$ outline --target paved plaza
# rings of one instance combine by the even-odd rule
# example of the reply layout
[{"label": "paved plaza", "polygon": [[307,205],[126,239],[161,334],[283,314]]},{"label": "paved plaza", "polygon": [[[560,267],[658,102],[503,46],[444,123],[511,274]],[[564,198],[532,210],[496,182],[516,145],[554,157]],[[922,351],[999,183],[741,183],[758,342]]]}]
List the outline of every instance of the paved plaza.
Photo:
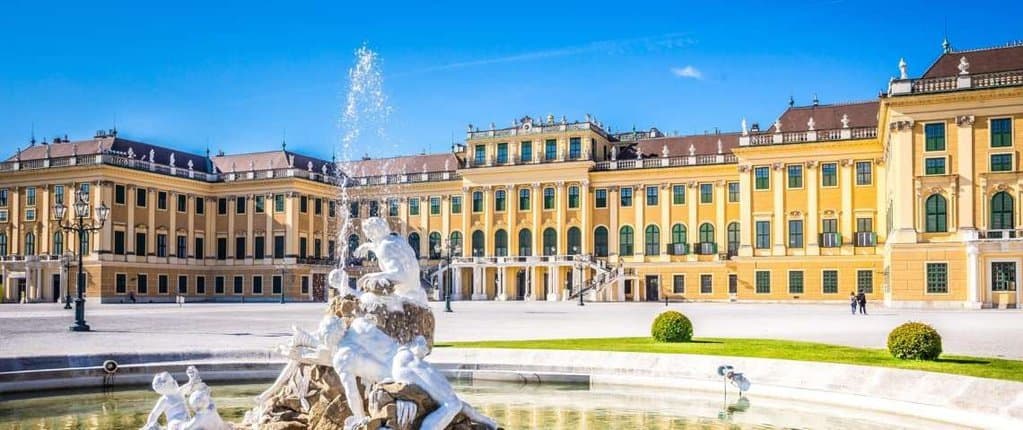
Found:
[{"label": "paved plaza", "polygon": [[[319,303],[187,304],[183,307],[168,304],[88,305],[86,318],[94,331],[85,334],[67,331],[74,314],[57,304],[0,305],[0,357],[113,353],[253,350],[268,348],[286,340],[292,324],[313,329],[325,306]],[[905,321],[923,321],[934,325],[943,336],[945,353],[1023,359],[1023,312],[988,310],[967,311],[911,310],[874,308],[870,316],[851,316],[846,305],[805,304],[673,303],[668,307],[686,313],[694,322],[696,337],[741,337],[804,340],[856,346],[884,348],[888,330]],[[455,313],[443,313],[443,303],[432,303],[438,322],[437,341],[639,336],[649,336],[649,323],[666,306],[662,303],[589,303],[582,308],[573,302],[453,302]]]}]

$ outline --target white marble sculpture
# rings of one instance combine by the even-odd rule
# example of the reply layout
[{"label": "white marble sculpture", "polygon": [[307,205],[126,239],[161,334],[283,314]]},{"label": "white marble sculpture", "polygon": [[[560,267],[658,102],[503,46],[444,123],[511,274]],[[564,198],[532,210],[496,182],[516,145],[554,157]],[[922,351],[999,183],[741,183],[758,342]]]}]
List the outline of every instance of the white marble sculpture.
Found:
[{"label": "white marble sculpture", "polygon": [[[221,418],[210,396],[210,389],[199,376],[198,370],[193,366],[189,366],[186,371],[189,381],[180,387],[168,372],[162,372],[153,377],[152,388],[161,395],[141,430],[231,430],[233,427]],[[162,428],[158,422],[161,415],[165,416],[166,426]],[[189,414],[189,407],[192,411],[192,415]]]},{"label": "white marble sculpture", "polygon": [[169,164],[171,167],[175,167],[176,163],[176,158],[174,153],[172,152],[169,157]]},{"label": "white marble sculpture", "polygon": [[188,398],[189,407],[194,411],[194,415],[187,423],[184,428],[186,430],[231,430],[233,426],[225,422],[219,414],[211,398],[209,389],[194,391]]},{"label": "white marble sculpture", "polygon": [[[185,399],[180,393],[178,384],[168,372],[161,372],[154,376],[152,383],[153,390],[161,396],[150,413],[142,430],[175,430],[184,429],[190,418]],[[161,427],[158,422],[161,415],[166,418],[166,427]]]},{"label": "white marble sculpture", "polygon": [[[387,221],[379,217],[372,217],[362,221],[362,229],[367,241],[359,246],[353,253],[355,258],[366,258],[371,251],[376,257],[380,272],[365,274],[357,281],[357,287],[362,293],[359,297],[364,306],[374,306],[384,304],[394,311],[403,311],[403,302],[425,307],[429,306],[425,291],[420,287],[420,269],[415,252],[406,241],[396,235],[392,235]],[[394,292],[389,295],[379,295],[369,292],[376,288],[391,288]],[[337,288],[341,286],[331,285]]]}]

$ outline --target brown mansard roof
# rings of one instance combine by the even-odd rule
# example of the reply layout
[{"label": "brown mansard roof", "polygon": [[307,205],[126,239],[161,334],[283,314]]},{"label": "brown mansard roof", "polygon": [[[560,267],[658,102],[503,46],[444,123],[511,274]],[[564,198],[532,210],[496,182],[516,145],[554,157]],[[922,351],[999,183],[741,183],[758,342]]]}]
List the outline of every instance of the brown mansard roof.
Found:
[{"label": "brown mansard roof", "polygon": [[106,153],[116,153],[125,157],[131,149],[135,159],[149,161],[149,154],[152,149],[156,164],[170,165],[170,154],[174,154],[176,167],[186,168],[191,159],[194,170],[210,173],[211,165],[206,158],[202,156],[154,145],[113,136],[106,136],[84,140],[56,143],[32,145],[11,156],[7,161],[19,160],[33,160],[66,157],[74,155],[92,155]]},{"label": "brown mansard roof", "polygon": [[990,73],[1019,70],[1023,70],[1023,44],[1015,44],[1017,45],[964,51],[953,51],[942,54],[923,75],[922,78],[948,77],[957,75],[961,72],[958,68],[961,58],[965,57],[969,64],[968,73],[973,74]]},{"label": "brown mansard roof", "polygon": [[[808,131],[809,118],[814,118],[815,130],[839,129],[844,127],[841,121],[843,115],[847,115],[849,128],[866,127],[877,127],[879,101],[862,102],[811,106],[789,107],[780,118],[782,132]],[[773,133],[775,128],[772,122],[767,131]]]},{"label": "brown mansard roof", "polygon": [[[663,157],[663,149],[667,144],[668,156],[688,156],[690,145],[694,148],[694,155],[718,154],[718,141],[721,140],[722,154],[730,154],[734,148],[739,145],[740,132],[730,132],[726,133],[719,133],[682,136],[670,136],[638,140],[632,148],[632,158],[635,158],[635,152],[641,153],[641,158]],[[630,157],[626,152],[622,158]]]},{"label": "brown mansard roof", "polygon": [[298,169],[308,170],[310,165],[313,172],[320,173],[325,165],[329,174],[335,169],[332,162],[283,150],[278,150],[261,152],[219,155],[210,158],[218,171],[223,172],[276,169],[292,167]]},{"label": "brown mansard roof", "polygon": [[453,153],[436,153],[373,159],[353,160],[348,167],[343,168],[351,177],[359,177],[398,174],[411,174],[427,172],[453,171],[460,167],[459,161]]}]

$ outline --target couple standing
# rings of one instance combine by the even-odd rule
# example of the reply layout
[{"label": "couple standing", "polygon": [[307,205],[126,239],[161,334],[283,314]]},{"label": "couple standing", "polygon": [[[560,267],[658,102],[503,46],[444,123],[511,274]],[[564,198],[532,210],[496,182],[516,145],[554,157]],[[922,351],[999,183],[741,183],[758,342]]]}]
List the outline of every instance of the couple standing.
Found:
[{"label": "couple standing", "polygon": [[860,314],[866,314],[866,297],[864,292],[860,291],[859,293],[850,292],[850,302],[851,312],[854,316],[857,312],[857,307]]}]

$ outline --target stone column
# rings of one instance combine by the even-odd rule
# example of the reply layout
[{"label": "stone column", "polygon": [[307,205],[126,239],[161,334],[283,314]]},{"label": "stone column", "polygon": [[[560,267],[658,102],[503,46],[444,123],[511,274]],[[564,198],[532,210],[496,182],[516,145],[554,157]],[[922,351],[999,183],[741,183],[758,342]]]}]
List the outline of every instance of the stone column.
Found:
[{"label": "stone column", "polygon": [[890,130],[888,146],[891,159],[887,163],[890,175],[893,181],[888,185],[892,192],[891,199],[894,203],[891,232],[887,240],[894,243],[916,243],[917,239],[914,214],[914,209],[918,200],[913,179],[915,175],[914,142],[914,120],[905,119],[889,123]]},{"label": "stone column", "polygon": [[556,245],[558,250],[556,254],[566,255],[571,253],[571,250],[567,249],[567,242],[566,213],[567,209],[566,198],[566,188],[563,180],[556,183],[555,205],[556,215],[557,236]]},{"label": "stone column", "polygon": [[559,271],[557,266],[552,264],[548,266],[547,274],[548,276],[548,293],[546,299],[548,301],[557,301],[559,298],[559,291],[561,287],[558,284],[558,273]]},{"label": "stone column", "polygon": [[753,251],[752,240],[754,227],[752,219],[752,190],[750,166],[746,165],[739,165],[738,168],[740,188],[740,239],[739,256],[753,256]]},{"label": "stone column", "polygon": [[818,164],[815,160],[806,163],[805,171],[806,177],[804,184],[807,190],[807,203],[806,216],[804,226],[804,238],[806,249],[806,255],[819,255],[819,237],[818,233],[819,223],[818,191],[819,187],[817,176],[817,170]]},{"label": "stone column", "polygon": [[841,175],[840,179],[841,193],[841,210],[839,223],[842,242],[841,251],[842,255],[852,255],[854,251],[854,229],[855,215],[853,205],[853,190],[855,187],[855,181],[853,173],[855,162],[851,159],[845,159],[840,162],[840,169]]},{"label": "stone column", "polygon": [[[247,261],[250,257],[254,257],[254,230],[255,194],[249,194],[246,198],[246,233],[245,231],[246,243],[244,253]],[[266,206],[264,201],[264,215],[266,212]]]},{"label": "stone column", "polygon": [[506,279],[507,269],[504,267],[497,267],[497,279],[496,281],[497,287],[496,295],[495,300],[506,301],[508,297],[507,292],[507,284]]},{"label": "stone column", "polygon": [[966,278],[967,300],[965,306],[968,308],[978,309],[982,307],[982,298],[980,288],[980,274],[979,251],[977,244],[973,243],[969,243],[966,248],[967,254],[967,271]]},{"label": "stone column", "polygon": [[[157,204],[158,204],[156,200],[157,194],[156,190],[150,189],[147,192],[147,210],[148,214],[147,227],[147,249],[145,253],[147,262],[150,255],[155,255],[156,239],[156,228],[155,213]],[[155,279],[156,277],[151,278]]]},{"label": "stone column", "polygon": [[581,232],[580,253],[585,255],[593,252],[590,242],[593,233],[593,229],[590,222],[590,212],[592,209],[589,205],[590,184],[588,180],[583,180],[580,184],[580,199],[579,206],[581,222]]},{"label": "stone column", "polygon": [[618,255],[619,251],[619,212],[620,194],[619,187],[615,186],[610,186],[608,190],[609,225],[608,226],[608,252],[609,256],[614,255]]},{"label": "stone column", "polygon": [[640,261],[645,260],[645,219],[644,220],[645,210],[645,200],[646,186],[642,184],[636,186],[633,192],[633,202],[636,224],[634,232],[634,242],[635,246],[634,251],[634,255],[640,256],[644,256]]},{"label": "stone column", "polygon": [[492,234],[493,230],[494,217],[493,210],[493,188],[490,184],[483,186],[483,209],[484,219],[483,226],[480,230],[484,232],[484,241],[483,256],[492,256],[496,255],[494,251],[494,238]]},{"label": "stone column", "polygon": [[[49,208],[51,204],[51,194],[49,184],[38,188],[41,190],[41,195],[37,201],[37,219],[42,222],[39,222],[41,230],[37,236],[37,254],[44,255],[50,254],[52,237],[49,227],[50,221]],[[74,212],[73,205],[70,210]]]},{"label": "stone column", "polygon": [[687,240],[690,244],[690,251],[686,258],[687,261],[697,261],[697,248],[691,244],[699,243],[699,231],[700,221],[698,218],[698,213],[699,197],[697,191],[699,185],[696,181],[691,181],[685,185],[688,224],[687,233]]},{"label": "stone column", "polygon": [[717,180],[714,184],[715,214],[715,241],[717,244],[717,249],[718,253],[727,252],[727,229],[728,221],[726,218],[727,192],[726,194],[727,182],[724,180]]},{"label": "stone column", "polygon": [[[168,211],[169,215],[168,238],[168,242],[167,246],[168,252],[168,257],[176,257],[177,253],[177,194],[168,192]],[[176,287],[177,285],[175,280],[174,287],[174,292],[176,295]]]},{"label": "stone column", "polygon": [[968,240],[975,236],[974,232],[976,228],[974,197],[976,187],[974,181],[974,131],[973,127],[975,119],[973,115],[956,116],[957,130],[957,149],[956,156],[958,160],[957,167],[959,176],[959,188],[957,192],[960,203],[957,207],[958,235],[960,240]]},{"label": "stone column", "polygon": [[785,209],[784,198],[785,188],[783,171],[784,167],[783,163],[773,163],[771,172],[773,201],[772,237],[772,255],[777,256],[783,256],[786,254],[785,221]]},{"label": "stone column", "polygon": [[[235,239],[236,235],[235,220],[235,216],[237,209],[237,203],[236,196],[230,196],[227,201],[227,219],[228,223],[227,234],[227,259],[232,261],[235,257]],[[294,231],[297,233],[299,223],[296,221]],[[241,262],[235,260],[233,264],[240,264]]]},{"label": "stone column", "polygon": [[[296,198],[298,199],[297,193],[292,192],[288,192],[285,197],[285,211],[286,215],[285,228],[285,240],[286,246],[285,257],[292,256],[297,256],[298,242],[298,222]],[[286,285],[286,282],[282,281],[282,285]],[[230,232],[229,234],[229,245],[230,243]]]},{"label": "stone column", "polygon": [[[265,207],[264,245],[264,258],[273,254],[274,239],[273,228],[273,217],[274,199],[273,194],[268,194],[266,197],[268,203]],[[337,238],[339,245],[347,247],[347,238],[339,237]],[[348,211],[348,208],[344,208],[340,210]],[[339,215],[338,220],[342,219]]]},{"label": "stone column", "polygon": [[670,261],[670,256],[666,251],[667,246],[671,241],[671,227],[673,223],[670,216],[670,209],[672,205],[670,190],[670,185],[667,183],[662,183],[659,188],[658,195],[658,203],[660,207],[660,249],[658,250],[662,261]]}]

